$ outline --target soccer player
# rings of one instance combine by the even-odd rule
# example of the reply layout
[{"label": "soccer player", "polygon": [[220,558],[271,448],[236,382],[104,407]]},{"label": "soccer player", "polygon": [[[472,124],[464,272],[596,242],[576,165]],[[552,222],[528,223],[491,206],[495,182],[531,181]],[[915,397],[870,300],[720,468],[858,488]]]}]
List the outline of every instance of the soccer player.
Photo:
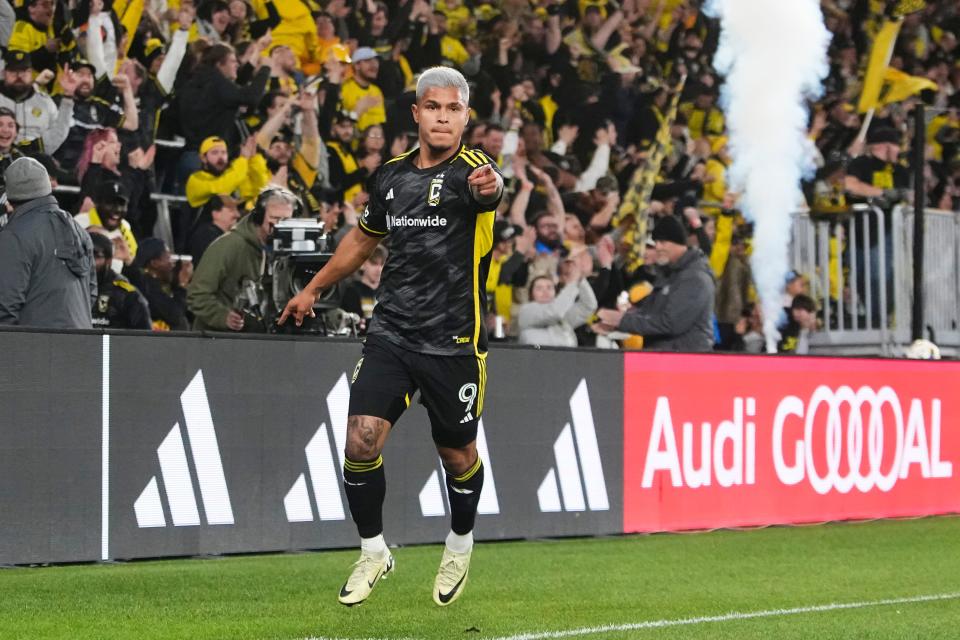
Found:
[{"label": "soccer player", "polygon": [[462,74],[447,67],[434,67],[421,74],[412,111],[419,128],[419,147],[384,164],[368,181],[369,201],[356,227],[345,236],[331,259],[287,305],[278,322],[282,325],[291,315],[299,326],[322,292],[357,270],[385,237],[390,236],[390,254],[383,268],[377,303],[352,384],[343,475],[346,496],[361,539],[361,556],[340,592],[339,601],[347,606],[363,603],[377,583],[396,566],[383,537],[382,508],[385,492],[385,477],[381,452],[390,429],[408,406],[417,389],[430,417],[432,436],[445,469],[452,523],[433,590],[433,601],[444,607],[461,596],[467,579],[473,543],[472,532],[485,472],[475,444],[478,420],[483,410],[486,375],[485,285],[493,240],[494,213],[503,193],[503,177],[487,155],[460,144],[468,120],[469,88]]}]

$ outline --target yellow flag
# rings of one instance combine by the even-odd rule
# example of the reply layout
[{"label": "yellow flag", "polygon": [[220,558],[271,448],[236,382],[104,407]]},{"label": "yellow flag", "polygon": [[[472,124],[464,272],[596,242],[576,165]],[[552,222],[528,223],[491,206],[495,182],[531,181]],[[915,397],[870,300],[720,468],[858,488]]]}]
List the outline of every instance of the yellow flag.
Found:
[{"label": "yellow flag", "polygon": [[144,0],[131,0],[127,1],[121,0],[114,3],[113,9],[116,13],[127,34],[126,45],[122,53],[118,58],[125,57],[132,43],[135,34],[141,20],[144,8]]},{"label": "yellow flag", "polygon": [[888,68],[884,76],[884,82],[876,106],[881,106],[901,101],[924,90],[930,89],[935,91],[939,89],[938,85],[928,78],[917,76],[912,76],[894,68]]},{"label": "yellow flag", "polygon": [[884,75],[889,63],[894,44],[902,23],[902,19],[886,21],[875,39],[872,48],[864,81],[863,89],[857,110],[862,113],[875,108],[883,85]]},{"label": "yellow flag", "polygon": [[670,129],[677,116],[680,95],[687,78],[683,76],[674,91],[673,97],[643,166],[635,170],[623,200],[614,218],[614,225],[623,229],[630,237],[632,248],[627,257],[629,268],[634,269],[642,264],[644,248],[647,234],[648,211],[654,186],[660,173],[661,166],[667,154],[671,141]]}]

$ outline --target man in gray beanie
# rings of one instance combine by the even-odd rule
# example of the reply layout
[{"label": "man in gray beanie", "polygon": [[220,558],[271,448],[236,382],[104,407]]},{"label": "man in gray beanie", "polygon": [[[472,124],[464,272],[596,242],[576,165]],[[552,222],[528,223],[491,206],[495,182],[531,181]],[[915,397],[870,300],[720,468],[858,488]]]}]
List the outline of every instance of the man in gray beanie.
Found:
[{"label": "man in gray beanie", "polygon": [[14,161],[5,172],[7,208],[10,213],[9,221],[0,232],[0,324],[48,328],[92,329],[91,309],[97,293],[92,243],[88,234],[67,213],[60,209],[53,194],[49,176],[43,165],[33,158],[23,157]]}]

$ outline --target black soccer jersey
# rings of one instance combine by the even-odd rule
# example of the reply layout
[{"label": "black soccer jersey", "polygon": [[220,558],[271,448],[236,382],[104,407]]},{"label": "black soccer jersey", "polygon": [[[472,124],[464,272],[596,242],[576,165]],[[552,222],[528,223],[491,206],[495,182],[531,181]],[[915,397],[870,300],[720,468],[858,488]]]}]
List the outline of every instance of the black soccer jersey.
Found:
[{"label": "black soccer jersey", "polygon": [[386,163],[368,181],[369,202],[359,221],[360,230],[374,237],[389,237],[390,253],[384,269],[368,334],[381,336],[409,350],[438,355],[473,355],[486,352],[487,338],[484,323],[486,304],[485,285],[493,241],[494,211],[498,203],[480,204],[472,196],[466,179],[472,171],[483,164],[490,164],[499,173],[495,164],[481,151],[462,147],[452,158],[427,169],[418,169],[413,161],[420,152],[416,149]]}]

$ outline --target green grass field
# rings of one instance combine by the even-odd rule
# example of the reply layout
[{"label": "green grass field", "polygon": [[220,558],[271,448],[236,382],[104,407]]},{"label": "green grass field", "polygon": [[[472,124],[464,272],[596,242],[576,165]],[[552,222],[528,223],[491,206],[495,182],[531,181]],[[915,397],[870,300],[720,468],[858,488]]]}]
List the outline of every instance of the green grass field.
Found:
[{"label": "green grass field", "polygon": [[[616,638],[791,638],[952,639],[960,637],[960,517],[675,535],[480,544],[476,547],[468,589],[457,603],[441,610],[432,603],[430,591],[441,548],[435,545],[396,549],[397,570],[363,606],[348,609],[336,603],[336,594],[356,555],[355,551],[130,563],[118,565],[7,569],[0,572],[0,638],[181,638],[198,639],[407,638],[458,639],[570,637],[609,640]],[[688,619],[732,613],[771,612],[763,617],[693,622]],[[774,610],[861,602],[853,608],[774,614]],[[937,595],[943,599],[877,605],[876,601]],[[623,628],[627,625],[665,620],[655,628]],[[585,628],[615,625],[615,630],[585,632]]]}]

